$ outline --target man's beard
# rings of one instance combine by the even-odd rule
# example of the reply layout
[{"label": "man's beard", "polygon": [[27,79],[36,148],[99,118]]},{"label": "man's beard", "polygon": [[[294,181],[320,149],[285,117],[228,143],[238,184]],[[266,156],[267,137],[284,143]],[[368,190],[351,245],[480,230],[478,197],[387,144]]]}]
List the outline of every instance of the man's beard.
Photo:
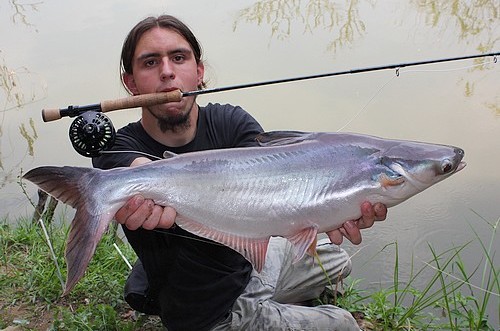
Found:
[{"label": "man's beard", "polygon": [[191,126],[190,117],[191,109],[190,107],[189,111],[184,114],[180,114],[174,117],[164,116],[159,116],[153,112],[154,111],[149,110],[152,115],[157,119],[157,123],[160,130],[164,133],[170,131],[176,133],[181,132],[187,129]]}]

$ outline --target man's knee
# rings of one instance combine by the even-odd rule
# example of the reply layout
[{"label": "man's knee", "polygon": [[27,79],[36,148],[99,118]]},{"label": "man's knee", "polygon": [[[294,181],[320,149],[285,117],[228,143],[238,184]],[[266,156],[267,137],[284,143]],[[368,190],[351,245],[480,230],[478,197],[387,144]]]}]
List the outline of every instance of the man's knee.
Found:
[{"label": "man's knee", "polygon": [[343,249],[340,246],[330,243],[329,239],[323,239],[318,241],[317,250],[321,260],[326,267],[327,264],[331,275],[335,275],[337,278],[342,279],[346,278],[352,271],[352,264],[351,259],[348,253]]}]

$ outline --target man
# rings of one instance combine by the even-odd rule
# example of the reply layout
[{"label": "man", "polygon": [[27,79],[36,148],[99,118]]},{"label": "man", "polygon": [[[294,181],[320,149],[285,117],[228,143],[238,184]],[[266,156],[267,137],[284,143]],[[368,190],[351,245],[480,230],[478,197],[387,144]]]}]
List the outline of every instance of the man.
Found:
[{"label": "man", "polygon": [[[159,315],[164,325],[171,331],[179,330],[306,329],[320,329],[359,330],[350,313],[333,306],[308,307],[292,304],[312,299],[320,294],[328,282],[317,262],[310,258],[291,264],[291,245],[283,238],[271,239],[264,268],[260,274],[256,272],[248,261],[232,249],[193,235],[174,225],[176,213],[172,208],[159,206],[137,195],[116,213],[115,219],[122,224],[127,238],[140,258],[127,282],[126,299],[132,306],[140,311]],[[93,159],[94,166],[101,168],[138,165],[162,157],[165,151],[179,153],[210,149],[255,146],[254,137],[263,130],[256,120],[238,106],[210,104],[202,108],[196,104],[195,97],[185,97],[180,101],[143,108],[141,120],[119,130],[113,150],[122,152],[107,154]],[[204,88],[204,68],[200,45],[188,27],[172,15],[145,18],[133,28],[125,40],[122,51],[122,83],[134,95],[175,90],[189,91]],[[343,228],[327,233],[333,243],[340,244],[344,236],[357,245],[361,240],[360,229],[372,226],[375,219],[384,220],[386,213],[386,206],[366,203],[361,206],[363,217],[356,221],[347,222]],[[344,277],[350,272],[350,262],[346,253],[334,244],[318,246],[318,254],[332,282]]]}]

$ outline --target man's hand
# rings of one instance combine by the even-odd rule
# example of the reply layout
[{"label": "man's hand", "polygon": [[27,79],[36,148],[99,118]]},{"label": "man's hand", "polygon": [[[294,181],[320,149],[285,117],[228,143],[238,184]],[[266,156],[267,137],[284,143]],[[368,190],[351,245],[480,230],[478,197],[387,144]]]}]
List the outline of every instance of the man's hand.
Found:
[{"label": "man's hand", "polygon": [[176,215],[176,211],[171,207],[164,207],[157,205],[155,205],[153,201],[149,199],[144,199],[144,197],[140,195],[136,195],[127,201],[127,203],[119,209],[115,215],[115,220],[119,223],[125,225],[130,230],[135,230],[141,227],[148,230],[151,230],[155,228],[162,228],[167,229],[171,227],[174,223]]},{"label": "man's hand", "polygon": [[343,242],[343,237],[345,237],[352,243],[356,245],[360,244],[362,240],[360,229],[370,228],[373,225],[375,221],[381,221],[385,220],[387,213],[387,207],[379,202],[374,205],[368,202],[366,202],[361,205],[361,211],[362,215],[360,219],[345,222],[341,228],[327,232],[327,234],[332,243],[339,245]]},{"label": "man's hand", "polygon": [[[144,197],[140,195],[136,195],[130,199],[119,209],[115,215],[115,220],[119,223],[125,225],[130,230],[135,230],[141,227],[148,230],[151,230],[155,228],[161,228],[168,229],[174,224],[176,213],[175,209],[168,207],[164,207],[157,205],[150,199],[144,199]],[[143,157],[138,157],[132,162],[131,166],[135,166],[146,163],[151,162],[150,159]]]}]

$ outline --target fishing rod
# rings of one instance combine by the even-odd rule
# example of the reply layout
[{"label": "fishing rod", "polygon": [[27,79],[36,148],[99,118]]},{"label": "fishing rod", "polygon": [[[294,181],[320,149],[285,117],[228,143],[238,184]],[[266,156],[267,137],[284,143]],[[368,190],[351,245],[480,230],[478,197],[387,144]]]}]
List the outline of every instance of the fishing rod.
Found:
[{"label": "fishing rod", "polygon": [[406,67],[455,61],[485,57],[494,56],[496,61],[496,56],[500,55],[500,52],[492,52],[494,53],[479,54],[457,57],[413,62],[386,65],[319,74],[289,78],[266,81],[251,83],[208,89],[183,92],[179,90],[168,92],[153,93],[127,97],[114,100],[102,101],[101,103],[82,106],[71,106],[61,109],[42,109],[42,117],[45,122],[57,120],[63,117],[75,117],[87,111],[107,112],[116,110],[140,107],[144,107],[171,102],[178,102],[184,97],[235,90],[277,84],[307,80],[350,74],[362,73],[392,69],[398,69]]},{"label": "fishing rod", "polygon": [[70,106],[58,109],[42,109],[42,118],[45,123],[65,117],[77,117],[73,122],[70,128],[70,139],[77,152],[85,156],[97,156],[101,151],[110,148],[114,141],[115,130],[109,118],[101,113],[117,110],[140,107],[146,107],[169,102],[177,102],[186,97],[234,90],[293,82],[307,80],[337,76],[370,72],[392,69],[396,69],[398,73],[400,68],[479,58],[493,56],[496,64],[499,51],[489,53],[411,62],[353,69],[341,71],[289,78],[242,84],[216,88],[191,91],[184,92],[180,90],[165,92],[145,94],[112,100],[103,101],[99,103],[82,106]]}]

